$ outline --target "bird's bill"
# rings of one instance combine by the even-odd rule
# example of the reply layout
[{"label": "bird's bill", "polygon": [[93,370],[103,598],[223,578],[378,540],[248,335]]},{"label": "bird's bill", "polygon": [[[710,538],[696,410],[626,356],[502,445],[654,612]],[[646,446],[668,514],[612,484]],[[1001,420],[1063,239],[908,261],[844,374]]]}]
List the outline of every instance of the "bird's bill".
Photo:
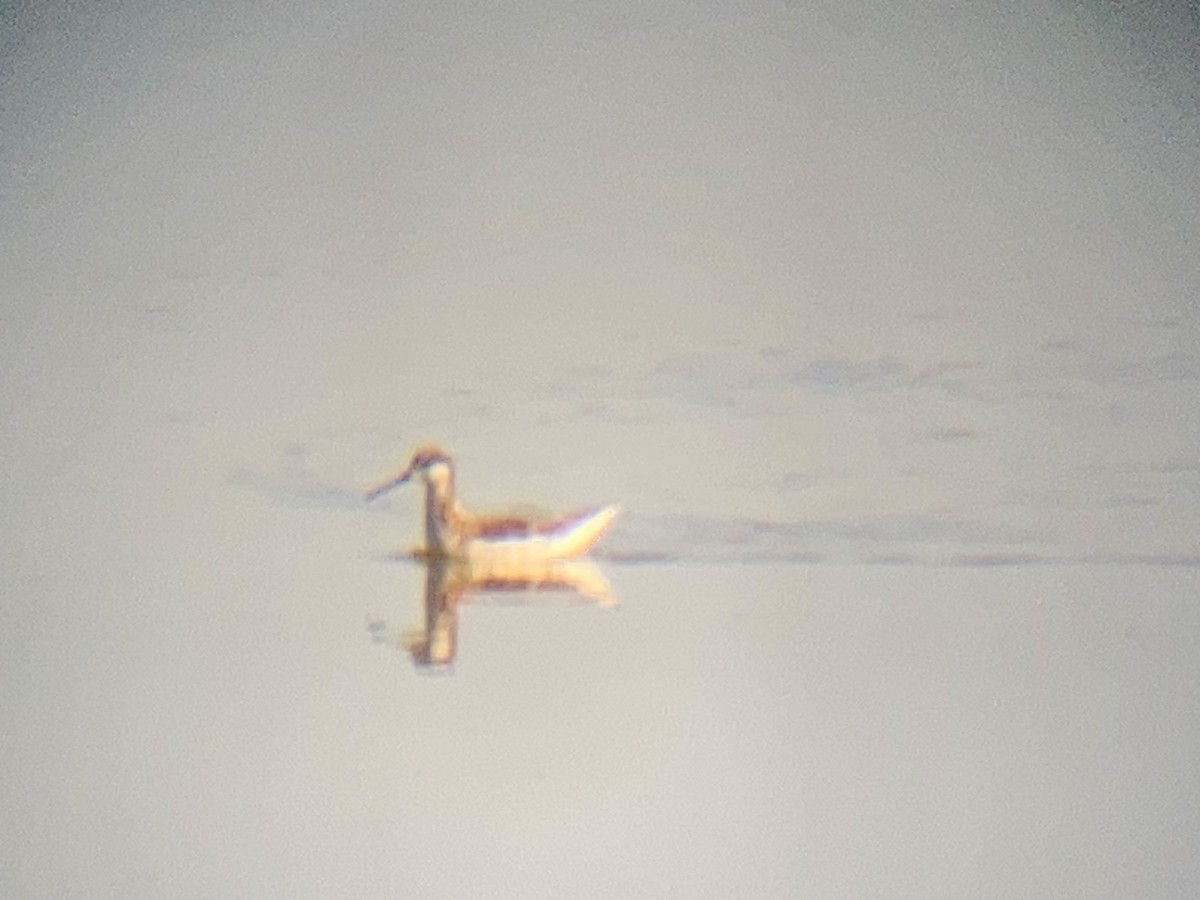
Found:
[{"label": "bird's bill", "polygon": [[413,475],[413,471],[411,467],[407,467],[397,475],[389,479],[369,490],[365,495],[365,500],[370,501],[399,485],[409,481]]}]

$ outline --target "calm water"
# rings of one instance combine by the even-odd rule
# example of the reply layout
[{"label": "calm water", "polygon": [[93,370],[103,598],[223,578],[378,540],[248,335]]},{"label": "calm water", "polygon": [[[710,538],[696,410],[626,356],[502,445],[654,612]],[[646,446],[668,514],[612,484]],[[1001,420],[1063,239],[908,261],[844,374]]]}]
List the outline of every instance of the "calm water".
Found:
[{"label": "calm water", "polygon": [[[0,312],[0,535],[0,894],[6,897],[1192,896],[1200,885],[1200,605],[1200,219],[1194,206],[1200,135],[1194,19],[1114,19],[1046,3],[1017,14],[755,4],[717,15],[691,5],[493,12],[443,6],[336,13],[298,4],[167,13],[127,3],[67,14],[24,12],[5,25],[0,188],[5,301]],[[361,493],[429,438],[452,448],[468,505],[624,503],[595,560],[619,606],[564,592],[474,594],[456,608],[450,665],[418,666],[402,646],[426,619],[425,571],[393,557],[418,537],[418,491],[365,505]]]}]

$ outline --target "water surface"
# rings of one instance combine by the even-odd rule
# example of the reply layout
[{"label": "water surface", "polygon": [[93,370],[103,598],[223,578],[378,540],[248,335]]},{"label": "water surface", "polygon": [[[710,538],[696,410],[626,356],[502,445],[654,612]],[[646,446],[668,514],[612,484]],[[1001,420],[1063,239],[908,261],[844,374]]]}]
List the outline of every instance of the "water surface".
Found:
[{"label": "water surface", "polygon": [[[120,3],[82,10],[24,9],[5,25],[0,186],[5,301],[0,312],[0,698],[0,895],[18,897],[1187,896],[1196,893],[1200,666],[1200,339],[1195,192],[1200,142],[1194,20],[1161,8],[1139,19],[1049,3],[1016,10],[843,9],[842,4],[552,8],[211,6],[195,13]],[[419,536],[417,490],[367,506],[361,493],[431,438],[453,449],[470,505],[624,503],[624,512],[595,555],[619,607],[563,592],[480,594],[458,606],[452,664],[418,666],[396,640],[424,619],[424,570],[393,558]]]}]

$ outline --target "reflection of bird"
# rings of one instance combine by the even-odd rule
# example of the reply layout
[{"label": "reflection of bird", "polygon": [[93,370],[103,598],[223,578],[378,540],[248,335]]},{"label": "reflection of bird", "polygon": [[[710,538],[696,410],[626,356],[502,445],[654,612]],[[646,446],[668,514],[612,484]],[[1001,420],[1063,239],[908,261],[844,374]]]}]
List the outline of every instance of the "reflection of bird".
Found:
[{"label": "reflection of bird", "polygon": [[585,601],[609,608],[619,605],[606,579],[591,561],[558,559],[531,562],[523,566],[510,560],[499,572],[496,567],[432,558],[422,561],[426,571],[423,622],[417,627],[400,630],[381,619],[367,617],[367,626],[374,642],[393,644],[406,650],[415,665],[427,671],[446,671],[457,656],[458,613],[461,606],[485,596],[514,592],[553,592],[570,593]]},{"label": "reflection of bird", "polygon": [[466,561],[474,567],[492,570],[500,578],[509,569],[520,569],[538,561],[573,558],[584,554],[601,536],[617,515],[620,507],[612,505],[585,510],[554,518],[544,518],[526,515],[484,516],[469,513],[458,503],[455,492],[453,461],[447,452],[436,446],[426,446],[417,450],[403,471],[367,492],[366,498],[370,500],[419,474],[426,486],[425,530],[426,545],[420,553],[425,557]]}]

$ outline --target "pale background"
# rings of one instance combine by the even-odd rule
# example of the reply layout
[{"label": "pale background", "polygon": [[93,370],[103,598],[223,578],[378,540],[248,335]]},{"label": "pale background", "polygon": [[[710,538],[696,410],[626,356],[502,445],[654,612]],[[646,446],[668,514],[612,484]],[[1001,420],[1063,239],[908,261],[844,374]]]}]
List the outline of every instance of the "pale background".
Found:
[{"label": "pale background", "polygon": [[[1130,897],[1187,897],[1200,890],[1200,92],[1200,20],[1181,3],[326,4],[205,2],[5,5],[0,26],[0,897]],[[454,450],[468,503],[625,504],[600,560],[623,605],[615,612],[544,595],[465,608],[453,674],[433,677],[370,637],[367,620],[418,621],[421,572],[386,557],[417,535],[418,491],[367,507],[360,492],[429,438]]]}]

